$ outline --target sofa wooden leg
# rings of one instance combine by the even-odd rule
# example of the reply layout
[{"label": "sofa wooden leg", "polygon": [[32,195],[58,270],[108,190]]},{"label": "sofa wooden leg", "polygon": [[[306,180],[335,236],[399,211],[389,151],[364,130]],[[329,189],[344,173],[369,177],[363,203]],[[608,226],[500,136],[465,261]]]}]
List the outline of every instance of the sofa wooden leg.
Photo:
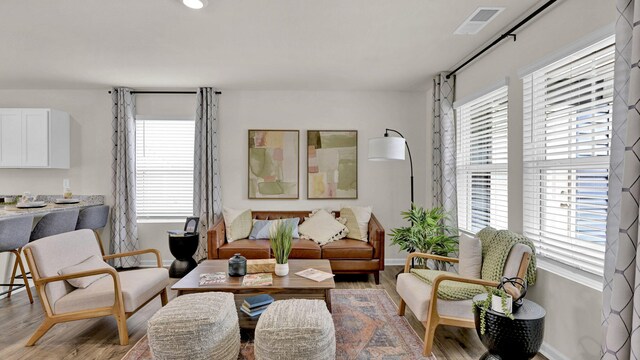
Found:
[{"label": "sofa wooden leg", "polygon": [[116,319],[117,323],[118,331],[119,335],[120,345],[125,346],[123,345],[128,345],[129,341],[128,330],[126,321],[128,320],[124,311],[119,308],[114,315]]},{"label": "sofa wooden leg", "polygon": [[377,284],[378,286],[380,282],[380,278],[379,271],[377,271],[373,273],[376,286]]},{"label": "sofa wooden leg", "polygon": [[439,324],[439,319],[437,319],[433,316],[429,316],[429,319],[425,322],[422,323],[425,325],[425,332],[424,343],[423,356],[429,356],[432,352],[434,337],[436,329]]}]

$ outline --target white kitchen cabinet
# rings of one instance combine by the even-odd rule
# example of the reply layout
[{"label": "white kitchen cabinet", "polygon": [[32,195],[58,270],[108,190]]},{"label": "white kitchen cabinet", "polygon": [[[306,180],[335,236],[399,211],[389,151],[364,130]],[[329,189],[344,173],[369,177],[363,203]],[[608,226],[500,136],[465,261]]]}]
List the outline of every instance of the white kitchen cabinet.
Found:
[{"label": "white kitchen cabinet", "polygon": [[67,113],[52,109],[12,109],[2,108],[0,112],[0,168],[70,168],[70,119]]}]

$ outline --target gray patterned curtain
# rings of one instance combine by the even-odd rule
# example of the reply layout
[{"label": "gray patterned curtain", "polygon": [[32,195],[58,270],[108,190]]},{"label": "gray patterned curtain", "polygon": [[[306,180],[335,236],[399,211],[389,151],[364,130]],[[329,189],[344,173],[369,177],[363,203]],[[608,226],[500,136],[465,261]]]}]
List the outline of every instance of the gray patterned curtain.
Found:
[{"label": "gray patterned curtain", "polygon": [[[135,102],[130,90],[125,88],[116,88],[112,90],[112,110],[113,117],[112,122],[113,131],[112,135],[113,203],[111,218],[111,234],[110,249],[111,253],[119,253],[137,250],[139,246],[136,213],[136,183],[135,146],[136,142],[135,133]],[[113,266],[125,268],[140,266],[139,258],[136,256],[116,259],[113,262]]]},{"label": "gray patterned curtain", "polygon": [[618,16],[616,24],[616,50],[611,154],[608,198],[609,202],[607,222],[607,233],[603,297],[603,324],[602,359],[640,359],[640,290],[637,295],[634,291],[640,287],[640,266],[638,241],[640,205],[640,0],[617,0],[616,5]]},{"label": "gray patterned curtain", "polygon": [[455,89],[455,76],[446,79],[446,73],[440,73],[434,78],[433,101],[433,195],[433,207],[443,207],[450,217],[448,225],[457,229],[457,196],[456,173],[456,131],[453,105]]},{"label": "gray patterned curtain", "polygon": [[198,89],[197,96],[194,153],[194,185],[193,200],[194,214],[200,217],[199,231],[200,235],[200,242],[194,258],[197,262],[207,258],[207,230],[222,215],[221,184],[219,159],[218,120],[217,116],[218,110],[218,96],[213,89],[208,87]]}]

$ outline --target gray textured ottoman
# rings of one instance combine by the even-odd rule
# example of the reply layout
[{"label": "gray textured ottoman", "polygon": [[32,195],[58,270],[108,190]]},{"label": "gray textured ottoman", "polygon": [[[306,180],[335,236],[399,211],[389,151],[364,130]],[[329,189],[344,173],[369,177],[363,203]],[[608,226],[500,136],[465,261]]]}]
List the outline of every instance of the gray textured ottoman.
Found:
[{"label": "gray textured ottoman", "polygon": [[181,359],[198,360],[202,359],[231,360],[237,360],[240,348],[240,333],[237,312],[235,306],[234,297],[232,293],[211,292],[207,293],[179,296],[157,312],[148,322],[148,330],[149,346],[156,360],[177,360]]},{"label": "gray textured ottoman", "polygon": [[254,349],[256,360],[331,360],[335,359],[336,348],[335,331],[332,317],[328,310],[324,301],[295,299],[289,300],[277,301],[270,305],[259,319],[256,328]]}]

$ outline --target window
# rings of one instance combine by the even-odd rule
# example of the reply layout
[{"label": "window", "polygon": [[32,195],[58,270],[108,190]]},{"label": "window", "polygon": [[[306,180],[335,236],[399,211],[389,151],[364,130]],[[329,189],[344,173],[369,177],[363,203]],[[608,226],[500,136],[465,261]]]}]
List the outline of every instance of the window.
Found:
[{"label": "window", "polygon": [[193,215],[193,184],[194,140],[195,122],[191,120],[164,120],[145,118],[136,118],[136,202],[138,218],[179,218]]},{"label": "window", "polygon": [[538,255],[599,275],[603,274],[607,209],[607,202],[614,67],[614,38],[610,37],[524,77],[524,233],[536,243]]},{"label": "window", "polygon": [[508,88],[505,86],[457,108],[457,161],[456,166],[458,194],[458,225],[460,229],[474,233],[487,226],[503,229],[507,228],[508,207],[507,200],[507,168],[508,164],[507,143],[507,130]]}]

